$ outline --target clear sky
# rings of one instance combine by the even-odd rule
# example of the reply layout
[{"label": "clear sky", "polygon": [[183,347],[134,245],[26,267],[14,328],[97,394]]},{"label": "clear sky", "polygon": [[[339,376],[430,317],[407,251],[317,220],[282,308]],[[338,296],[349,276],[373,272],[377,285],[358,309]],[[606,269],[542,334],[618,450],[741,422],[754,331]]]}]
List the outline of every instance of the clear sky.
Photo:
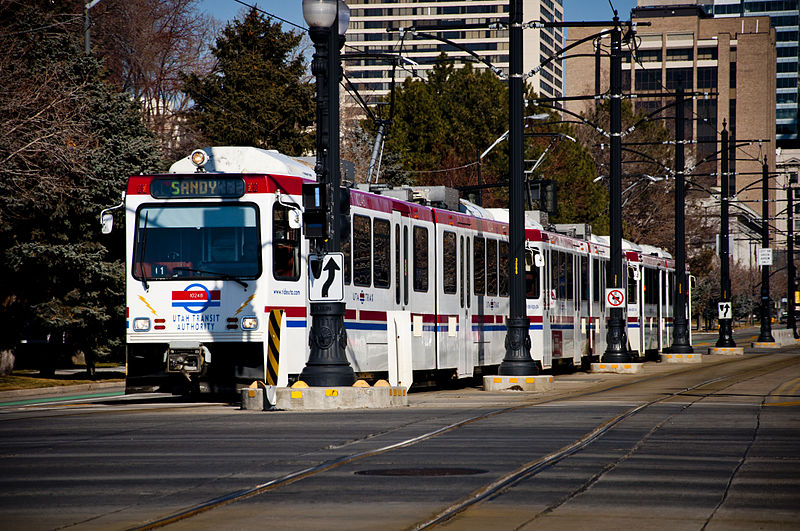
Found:
[{"label": "clear sky", "polygon": [[[613,16],[608,0],[562,0],[565,12],[564,21],[570,21],[610,20]],[[248,4],[255,4],[262,10],[300,26],[305,26],[301,6],[301,0],[242,0]],[[242,3],[235,0],[201,0],[200,4],[203,10],[223,22],[235,17],[247,9]],[[610,0],[618,11],[621,20],[629,20],[630,10],[636,5],[636,0]]]}]

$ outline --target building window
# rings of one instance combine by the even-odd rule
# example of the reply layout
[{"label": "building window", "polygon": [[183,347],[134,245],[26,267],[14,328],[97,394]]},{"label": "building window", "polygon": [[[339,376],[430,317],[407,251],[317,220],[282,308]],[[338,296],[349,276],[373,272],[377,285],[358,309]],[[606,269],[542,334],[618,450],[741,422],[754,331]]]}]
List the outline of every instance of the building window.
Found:
[{"label": "building window", "polygon": [[667,49],[667,61],[693,61],[693,48],[678,48],[676,49]]},{"label": "building window", "polygon": [[636,58],[638,62],[644,63],[651,62],[662,62],[662,54],[661,50],[638,50],[636,54]]},{"label": "building window", "polygon": [[667,89],[674,90],[680,85],[683,89],[693,89],[693,77],[692,68],[670,68],[666,70],[666,83]]},{"label": "building window", "polygon": [[697,88],[700,89],[706,88],[707,89],[716,89],[718,85],[717,80],[718,72],[716,67],[697,67]]},{"label": "building window", "polygon": [[717,47],[701,47],[703,48],[698,48],[697,53],[697,60],[717,60],[718,56]]},{"label": "building window", "polygon": [[660,69],[655,69],[651,70],[636,70],[635,75],[635,80],[636,90],[660,90],[662,78]]}]

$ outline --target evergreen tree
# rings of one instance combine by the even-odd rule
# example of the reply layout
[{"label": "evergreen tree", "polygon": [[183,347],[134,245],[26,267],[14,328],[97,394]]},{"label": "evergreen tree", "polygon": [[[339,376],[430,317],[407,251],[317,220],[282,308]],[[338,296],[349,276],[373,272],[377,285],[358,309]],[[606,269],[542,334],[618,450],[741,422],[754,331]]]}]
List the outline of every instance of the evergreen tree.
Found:
[{"label": "evergreen tree", "polygon": [[[407,78],[395,96],[395,115],[386,146],[387,151],[398,157],[403,171],[387,174],[390,182],[397,175],[409,175],[420,184],[438,184],[456,187],[478,184],[477,158],[508,129],[508,90],[506,85],[490,71],[473,69],[470,64],[456,69],[443,53],[425,80]],[[607,231],[608,223],[602,212],[607,204],[607,191],[593,182],[596,173],[593,161],[581,144],[573,143],[563,137],[552,145],[533,178],[555,180],[559,187],[559,213],[550,220],[561,223],[591,223],[595,231]],[[508,179],[508,144],[504,142],[495,147],[481,162],[481,175],[483,183],[506,183]],[[546,122],[528,121],[526,131],[575,135],[567,124],[551,124],[560,121],[554,112]],[[525,160],[537,160],[554,137],[525,137]],[[508,207],[508,187],[484,191],[482,199],[485,206]],[[529,104],[525,115],[541,114],[544,110]],[[535,95],[529,88],[526,98],[531,102]]]},{"label": "evergreen tree", "polygon": [[253,7],[241,21],[235,20],[226,26],[211,51],[218,63],[211,73],[201,77],[193,73],[183,75],[183,90],[194,100],[194,106],[187,116],[212,145],[244,145],[277,150],[290,155],[300,155],[313,147],[314,135],[307,130],[315,121],[314,86],[303,80],[305,69],[301,55],[296,51],[302,40],[302,34],[282,31],[280,24],[264,17]]},{"label": "evergreen tree", "polygon": [[81,351],[90,359],[121,345],[124,334],[124,231],[117,231],[109,237],[100,236],[98,217],[103,208],[119,203],[128,175],[156,169],[160,162],[158,144],[142,123],[140,109],[128,96],[102,81],[100,63],[82,53],[82,23],[60,5],[28,6],[14,3],[0,10],[5,30],[0,38],[4,51],[0,66],[0,203],[0,277],[6,280],[0,284],[0,348],[10,347],[23,339],[36,339],[69,345],[72,352]]}]

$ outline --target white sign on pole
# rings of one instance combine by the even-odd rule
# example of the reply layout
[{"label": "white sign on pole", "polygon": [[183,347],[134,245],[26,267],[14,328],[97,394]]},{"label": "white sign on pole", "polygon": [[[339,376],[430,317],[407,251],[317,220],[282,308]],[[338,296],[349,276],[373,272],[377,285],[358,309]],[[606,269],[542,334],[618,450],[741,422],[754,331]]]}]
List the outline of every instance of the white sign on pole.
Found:
[{"label": "white sign on pole", "polygon": [[758,251],[758,266],[773,266],[773,254],[771,248],[760,248]]},{"label": "white sign on pole", "polygon": [[[343,253],[331,253],[320,256],[313,255],[309,256],[309,276],[308,293],[309,301],[314,302],[341,302],[344,298],[344,269],[343,271],[344,258]],[[321,260],[321,265],[318,269],[310,265],[317,260]],[[315,268],[319,276],[315,276]]]},{"label": "white sign on pole", "polygon": [[719,319],[730,319],[732,315],[731,308],[731,302],[718,302],[718,315]]}]

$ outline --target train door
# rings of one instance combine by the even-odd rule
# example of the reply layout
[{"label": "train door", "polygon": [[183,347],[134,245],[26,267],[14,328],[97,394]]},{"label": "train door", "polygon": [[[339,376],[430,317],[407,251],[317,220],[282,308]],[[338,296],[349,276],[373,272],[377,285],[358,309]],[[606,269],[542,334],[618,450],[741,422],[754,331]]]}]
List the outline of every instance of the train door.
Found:
[{"label": "train door", "polygon": [[640,283],[640,271],[638,263],[627,263],[627,275],[624,275],[627,286],[626,296],[627,312],[626,318],[627,324],[627,332],[629,348],[640,355],[644,354],[642,332],[642,317],[639,285]]},{"label": "train door", "polygon": [[459,325],[458,331],[459,339],[459,351],[457,363],[458,378],[472,377],[473,372],[472,352],[471,291],[471,258],[470,239],[469,235],[462,234],[459,238],[459,313],[458,317]]},{"label": "train door", "polygon": [[422,221],[405,218],[402,228],[402,255],[404,265],[402,275],[402,302],[405,308],[414,308],[412,316],[412,345],[414,349],[414,357],[420,369],[436,369],[436,351],[435,294],[436,282],[433,273],[436,269],[435,242],[435,225]]},{"label": "train door", "polygon": [[458,322],[461,309],[459,302],[459,274],[460,260],[458,243],[459,237],[455,228],[443,223],[436,223],[437,252],[435,274],[437,279],[436,286],[436,300],[435,319],[436,327],[437,369],[457,367],[458,362],[460,339]]}]

